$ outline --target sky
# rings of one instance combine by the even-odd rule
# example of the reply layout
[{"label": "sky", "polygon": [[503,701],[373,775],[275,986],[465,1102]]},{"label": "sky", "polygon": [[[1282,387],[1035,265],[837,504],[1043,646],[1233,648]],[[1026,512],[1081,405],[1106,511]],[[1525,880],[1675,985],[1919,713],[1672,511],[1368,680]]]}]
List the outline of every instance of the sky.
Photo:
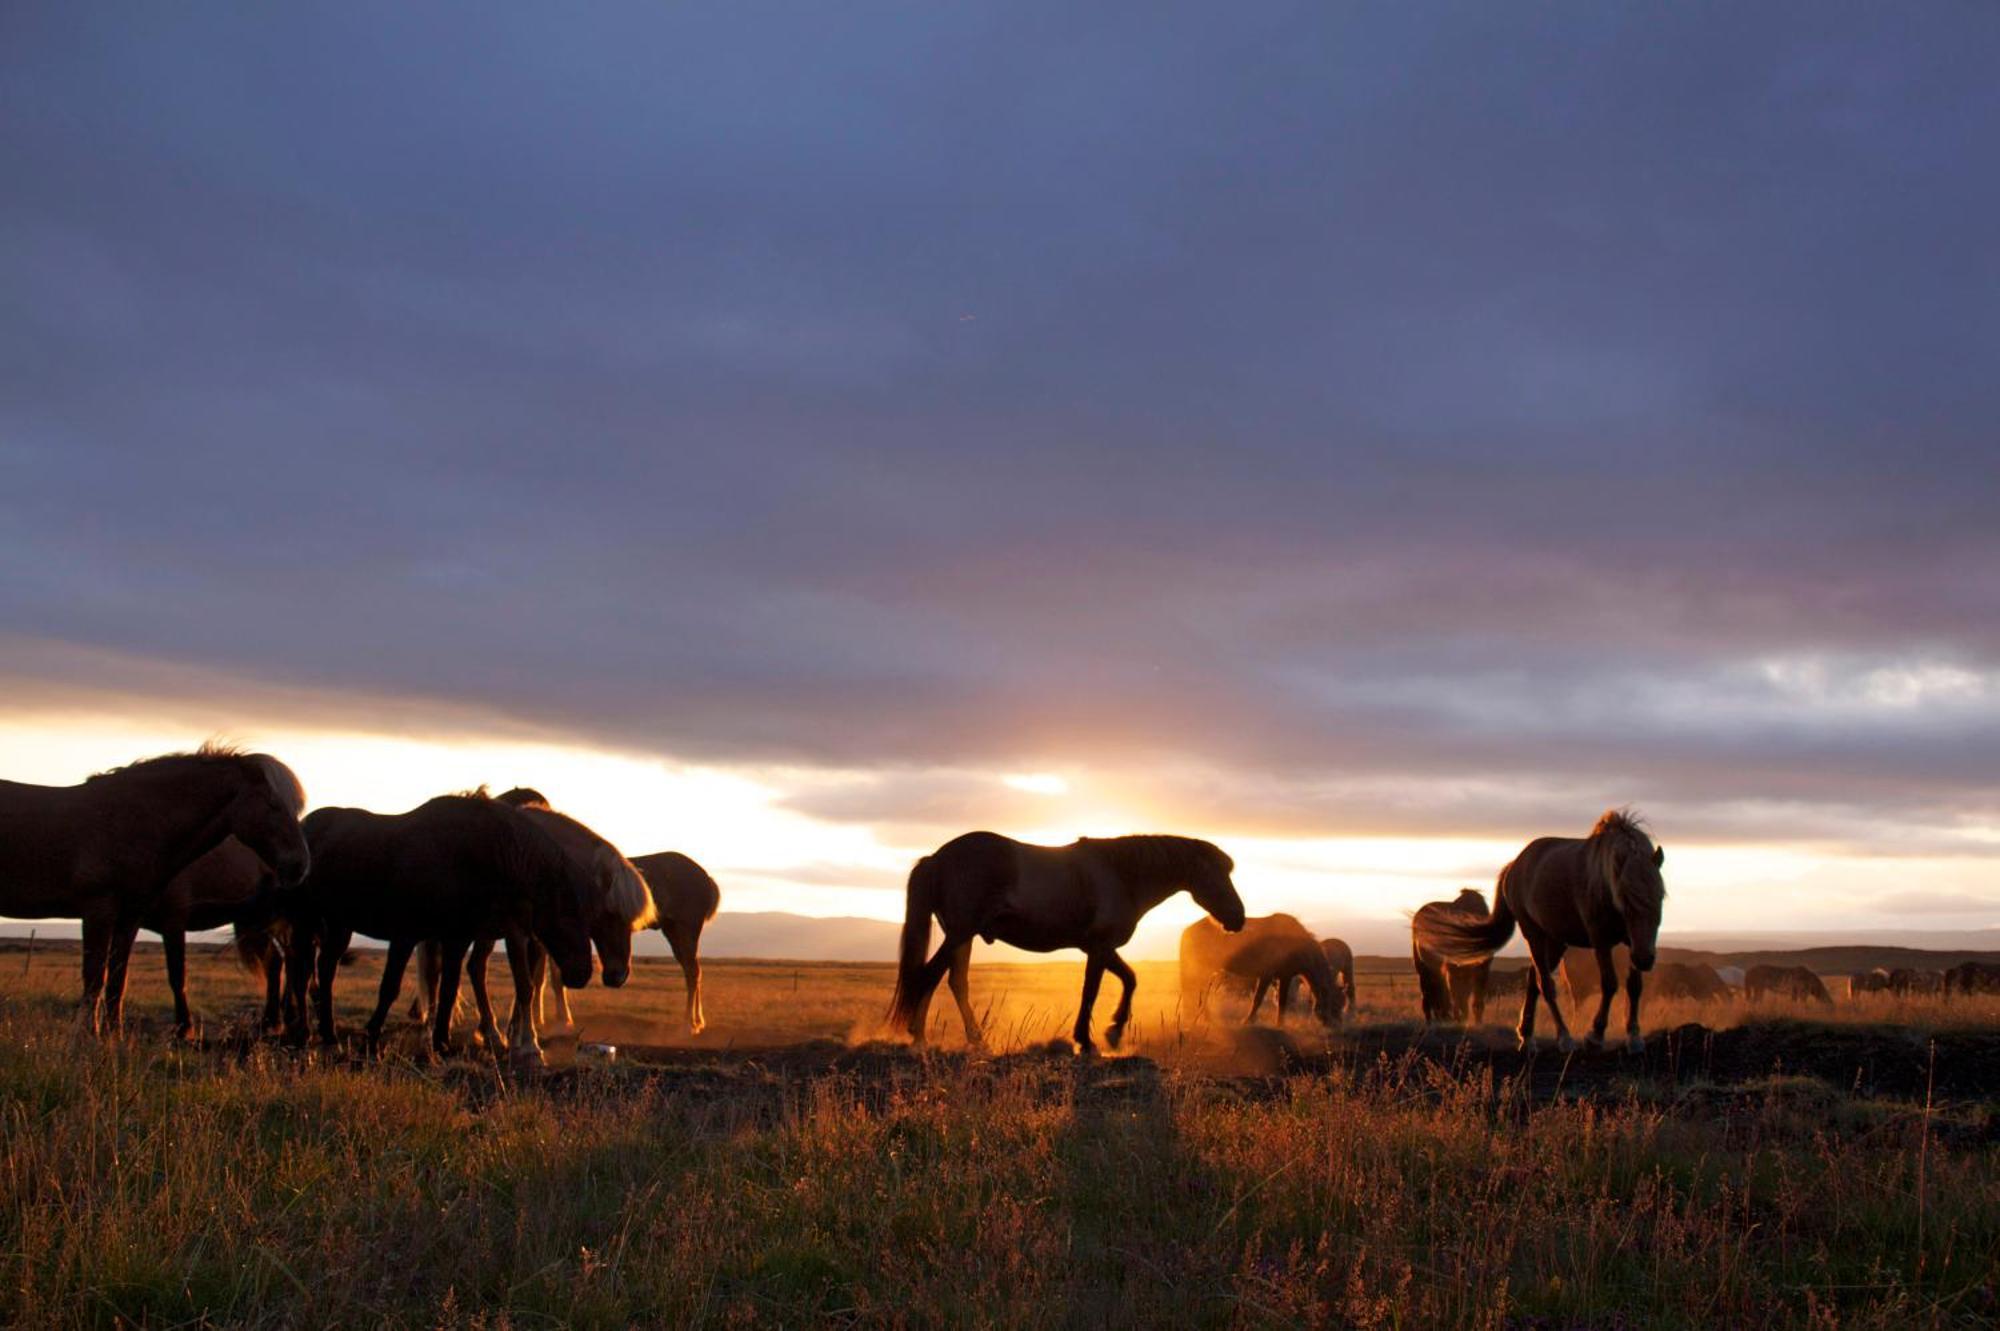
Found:
[{"label": "sky", "polygon": [[92,6],[16,3],[0,11],[0,744],[0,777],[51,782],[222,733],[291,759],[316,801],[402,809],[441,789],[529,781],[636,853],[673,846],[705,858],[733,907],[896,917],[910,860],[973,826],[1043,840],[1152,829],[1208,836],[1236,855],[1249,908],[1379,924],[1493,874],[1531,836],[1582,833],[1606,806],[1636,805],[1669,851],[1667,931],[2000,926],[2000,341],[2000,9],[1983,4],[1038,6]]}]

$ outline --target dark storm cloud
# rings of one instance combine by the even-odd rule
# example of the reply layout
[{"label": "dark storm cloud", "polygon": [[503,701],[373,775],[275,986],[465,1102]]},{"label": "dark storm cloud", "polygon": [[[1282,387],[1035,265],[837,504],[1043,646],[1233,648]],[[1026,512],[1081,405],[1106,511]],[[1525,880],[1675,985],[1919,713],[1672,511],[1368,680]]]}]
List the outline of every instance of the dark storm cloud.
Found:
[{"label": "dark storm cloud", "polygon": [[[584,16],[339,6],[265,13],[14,6],[0,26],[0,617],[17,653],[58,643],[343,695],[429,700],[684,756],[922,771],[1075,760],[1192,771],[1161,786],[1298,828],[1645,800],[1726,828],[1745,799],[1948,826],[1992,815],[2000,721],[2000,346],[1999,15],[1987,8],[1572,10],[1400,6],[1219,11],[592,7]],[[874,808],[864,791],[801,796],[843,817]]]}]

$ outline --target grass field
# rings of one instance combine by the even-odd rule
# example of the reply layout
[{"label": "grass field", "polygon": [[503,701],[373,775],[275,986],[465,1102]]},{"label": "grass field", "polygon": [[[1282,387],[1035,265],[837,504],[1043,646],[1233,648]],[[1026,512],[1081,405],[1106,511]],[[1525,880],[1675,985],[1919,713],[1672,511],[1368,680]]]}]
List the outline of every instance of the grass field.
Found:
[{"label": "grass field", "polygon": [[[147,1325],[1128,1324],[1541,1327],[1736,1326],[1991,1326],[2000,1315],[2000,1005],[1887,1000],[1820,1011],[1659,1008],[1646,1058],[1511,1054],[1512,999],[1472,1038],[1420,1033],[1387,975],[1364,975],[1361,1022],[1329,1043],[1297,1019],[1284,1036],[1238,1034],[1226,1020],[1181,1022],[1172,967],[1143,965],[1137,1019],[1126,1055],[1086,1062],[1048,1048],[1074,1013],[1076,966],[974,966],[975,1001],[990,1010],[995,1054],[961,1052],[948,1000],[934,1007],[940,1049],[924,1056],[874,1038],[890,979],[887,967],[710,962],[705,1035],[680,1031],[678,970],[643,960],[626,991],[576,994],[584,1037],[620,1044],[621,1060],[512,1084],[475,1054],[430,1064],[408,1032],[376,1063],[344,1050],[297,1054],[249,1037],[254,985],[217,955],[195,957],[191,987],[206,1039],[171,1045],[157,950],[139,956],[126,1038],[103,1044],[73,1034],[74,949],[43,948],[28,969],[17,950],[0,955],[0,1322],[20,1326]],[[343,1022],[357,1026],[373,996],[376,959],[367,953],[339,981]]]}]

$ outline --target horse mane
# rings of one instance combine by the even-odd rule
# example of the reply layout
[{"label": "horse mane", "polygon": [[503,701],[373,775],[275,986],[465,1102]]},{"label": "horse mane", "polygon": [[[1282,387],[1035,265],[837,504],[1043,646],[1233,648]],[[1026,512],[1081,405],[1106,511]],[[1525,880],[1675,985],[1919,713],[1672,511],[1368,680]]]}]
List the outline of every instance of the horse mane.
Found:
[{"label": "horse mane", "polygon": [[578,820],[550,807],[544,796],[532,788],[516,787],[493,799],[498,803],[526,811],[558,823],[588,839],[593,845],[592,870],[604,892],[602,907],[622,919],[631,921],[634,932],[657,923],[657,906],[651,890],[642,874],[614,845]]},{"label": "horse mane", "polygon": [[534,808],[554,812],[551,802],[539,790],[523,786],[510,789],[496,797],[499,801],[516,807]]},{"label": "horse mane", "polygon": [[480,800],[490,800],[494,799],[490,791],[489,783],[481,783],[477,787],[455,791],[445,792],[445,797],[452,798]]},{"label": "horse mane", "polygon": [[[1642,820],[1635,810],[1625,807],[1607,810],[1598,820],[1586,841],[1592,861],[1599,871],[1600,886],[1606,891],[1610,890],[1619,853],[1651,860],[1655,848]],[[1657,874],[1622,879],[1620,889],[1639,898],[1633,903],[1642,908],[1656,908],[1665,896],[1664,884]]]},{"label": "horse mane", "polygon": [[1232,872],[1235,866],[1229,856],[1212,842],[1183,836],[1158,834],[1154,835],[1130,835],[1111,838],[1080,838],[1076,844],[1102,859],[1120,876],[1153,882],[1181,878],[1197,873]]},{"label": "horse mane", "polygon": [[113,778],[138,774],[186,774],[247,763],[255,765],[278,794],[290,800],[295,810],[304,808],[306,797],[302,784],[288,766],[269,754],[251,752],[232,742],[211,738],[193,750],[172,752],[138,760],[95,773],[86,778],[85,785]]}]

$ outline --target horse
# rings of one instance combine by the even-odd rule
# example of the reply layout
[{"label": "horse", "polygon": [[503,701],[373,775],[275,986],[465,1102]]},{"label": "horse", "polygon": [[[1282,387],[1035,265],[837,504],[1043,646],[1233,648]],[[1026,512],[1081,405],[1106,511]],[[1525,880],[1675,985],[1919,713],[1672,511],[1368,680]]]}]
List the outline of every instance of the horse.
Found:
[{"label": "horse", "polygon": [[1761,964],[1747,968],[1744,987],[1746,1000],[1753,1001],[1768,995],[1832,1005],[1832,999],[1818,975],[1805,966],[1781,966]]},{"label": "horse", "polygon": [[[1334,1014],[1336,1021],[1343,1019],[1349,1011],[1358,1012],[1353,952],[1347,943],[1337,938],[1325,938],[1320,943],[1321,951],[1336,979]],[[1281,993],[1281,999],[1290,995]]]},{"label": "horse", "polygon": [[1943,989],[1943,978],[1940,973],[1900,967],[1889,971],[1887,987],[1889,992],[1901,998],[1914,994],[1937,993]]},{"label": "horse", "polygon": [[2000,966],[1977,961],[1967,961],[1946,971],[1944,975],[1944,991],[1947,995],[1957,993],[1969,996],[1978,993],[2000,993]]},{"label": "horse", "polygon": [[1451,962],[1489,958],[1519,928],[1528,944],[1534,966],[1523,999],[1518,1035],[1523,1049],[1532,1042],[1537,995],[1546,998],[1558,1033],[1558,1047],[1566,1053],[1576,1047],[1562,1014],[1553,975],[1567,947],[1588,947],[1597,954],[1602,996],[1586,1042],[1601,1047],[1617,985],[1611,950],[1621,943],[1632,949],[1627,981],[1627,1050],[1643,1050],[1638,1018],[1644,973],[1653,969],[1665,890],[1661,874],[1665,850],[1654,845],[1636,815],[1626,810],[1607,810],[1586,838],[1541,837],[1531,842],[1499,875],[1492,914],[1484,920],[1437,912],[1422,923],[1418,944]]},{"label": "horse", "polygon": [[[355,932],[389,942],[377,1005],[365,1031],[370,1049],[377,1046],[412,950],[427,939],[442,942],[442,971],[431,1045],[439,1053],[451,1052],[449,1020],[466,951],[475,939],[496,936],[523,939],[523,946],[509,949],[518,1003],[526,1007],[528,972],[525,939],[531,934],[547,948],[568,987],[582,988],[591,980],[593,937],[615,957],[617,941],[595,933],[589,903],[594,888],[586,867],[565,851],[527,812],[479,795],[445,795],[398,815],[351,808],[321,808],[308,815],[303,825],[315,861],[303,884],[285,899],[284,914],[291,931],[287,952],[288,988],[295,1000],[286,1015],[287,1038],[304,1040],[307,972],[317,961],[315,1012],[321,1041],[334,1044],[333,983],[340,958]],[[516,1048],[516,1064],[538,1063],[540,1051],[531,1045]],[[607,972],[607,983],[622,982],[624,975]]]},{"label": "horse", "polygon": [[1287,1014],[1293,990],[1301,977],[1312,992],[1316,1016],[1328,1027],[1338,1024],[1343,998],[1334,971],[1315,937],[1291,914],[1277,914],[1245,920],[1240,932],[1229,934],[1211,917],[1198,920],[1181,933],[1179,952],[1180,979],[1186,1008],[1205,1012],[1210,991],[1226,979],[1255,987],[1245,1024],[1253,1024],[1266,994],[1276,986],[1279,1025]]},{"label": "horse", "polygon": [[1703,1003],[1729,1000],[1734,992],[1713,967],[1699,963],[1662,962],[1657,964],[1650,979],[1649,986],[1657,998],[1680,999]]},{"label": "horse", "polygon": [[[586,870],[593,887],[586,902],[607,988],[618,988],[629,978],[632,934],[656,921],[653,897],[638,870],[609,842],[577,820],[553,810],[544,795],[531,788],[517,787],[494,798],[499,802],[524,811]],[[466,970],[480,1019],[479,1034],[486,1046],[497,1051],[512,1043],[538,1050],[542,995],[547,981],[547,951],[529,934],[518,941],[526,953],[532,1003],[516,1002],[510,1016],[508,1037],[502,1038],[494,1020],[486,982],[487,966],[497,937],[483,936],[474,940]],[[420,981],[411,1014],[420,1023],[438,987],[441,947],[435,940],[426,940],[419,948]],[[555,986],[565,1026],[572,1025],[564,986]],[[511,938],[505,940],[511,952],[518,944]]]},{"label": "horse", "polygon": [[82,991],[78,1017],[94,1033],[101,1029],[118,1030],[130,951],[143,920],[178,874],[231,836],[270,867],[280,887],[299,883],[309,865],[309,851],[298,822],[305,795],[296,775],[275,757],[211,743],[193,752],[163,755],[93,775],[77,786],[53,787],[0,780],[0,915],[22,918],[79,918],[82,923]]},{"label": "horse", "polygon": [[1889,992],[1892,984],[1892,976],[1889,970],[1878,966],[1866,972],[1850,976],[1849,991],[1851,997],[1865,993]]},{"label": "horse", "polygon": [[[1183,888],[1230,933],[1244,928],[1245,910],[1231,879],[1233,861],[1214,844],[1194,838],[1161,835],[1082,839],[1065,846],[1036,846],[983,830],[961,835],[917,862],[908,878],[897,978],[888,1018],[922,1044],[930,997],[947,970],[969,1043],[984,1043],[969,997],[969,957],[975,937],[1038,952],[1078,947],[1088,961],[1073,1038],[1082,1054],[1096,1053],[1090,1037],[1091,1015],[1105,970],[1119,977],[1123,990],[1105,1039],[1116,1050],[1129,1020],[1137,976],[1117,953],[1147,911]],[[945,937],[935,954],[925,960],[934,915]]]},{"label": "horse", "polygon": [[[167,976],[174,1004],[176,1036],[186,1038],[194,1026],[187,1000],[185,951],[187,932],[237,925],[238,953],[246,968],[262,976],[266,983],[265,1027],[273,1030],[279,1022],[282,953],[265,928],[277,917],[276,877],[255,853],[231,836],[176,875],[142,919],[142,928],[160,935]],[[261,933],[260,941],[253,951],[246,940]]]},{"label": "horse", "polygon": [[1459,917],[1475,920],[1484,919],[1488,913],[1484,894],[1467,887],[1451,902],[1430,902],[1418,909],[1412,917],[1412,957],[1418,983],[1421,1010],[1425,1022],[1468,1021],[1475,1025],[1482,1021],[1492,967],[1491,955],[1467,961],[1455,961],[1435,952],[1425,944],[1429,925],[1442,918]]},{"label": "horse", "polygon": [[[702,866],[684,854],[669,851],[637,857],[634,862],[651,890],[658,917],[657,922],[683,972],[686,998],[686,1013],[690,1034],[698,1034],[706,1027],[702,999],[702,972],[697,949],[704,926],[718,913],[720,895],[718,885]],[[558,991],[564,1021],[569,1019],[566,999]]]}]

